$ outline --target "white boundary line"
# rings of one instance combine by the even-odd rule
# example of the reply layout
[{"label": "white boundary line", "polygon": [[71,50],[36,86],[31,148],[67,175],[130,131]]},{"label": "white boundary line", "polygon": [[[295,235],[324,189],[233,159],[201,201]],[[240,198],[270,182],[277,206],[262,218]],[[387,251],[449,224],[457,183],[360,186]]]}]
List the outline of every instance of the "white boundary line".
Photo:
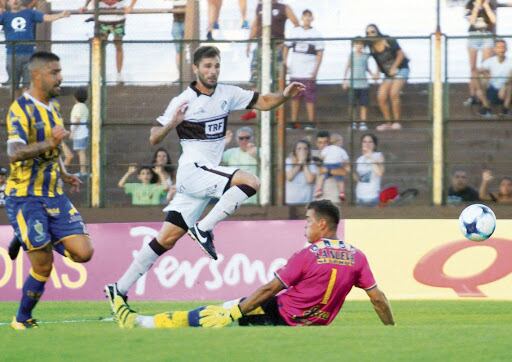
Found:
[{"label": "white boundary line", "polygon": [[[63,324],[80,323],[101,322],[113,322],[113,318],[111,317],[100,317],[96,319],[80,319],[72,320],[52,321],[38,321],[38,324]],[[2,326],[6,326],[10,325],[10,322],[0,322],[0,327]]]}]

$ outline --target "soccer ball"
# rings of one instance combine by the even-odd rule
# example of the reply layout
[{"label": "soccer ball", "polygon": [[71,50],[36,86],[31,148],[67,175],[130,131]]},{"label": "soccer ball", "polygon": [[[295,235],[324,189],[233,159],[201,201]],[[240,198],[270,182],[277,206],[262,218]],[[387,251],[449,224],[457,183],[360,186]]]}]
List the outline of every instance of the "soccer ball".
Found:
[{"label": "soccer ball", "polygon": [[482,204],[474,204],[465,208],[460,215],[459,222],[460,229],[463,235],[468,239],[474,241],[482,241],[488,239],[494,232],[496,225],[496,218],[494,212],[488,207]]}]

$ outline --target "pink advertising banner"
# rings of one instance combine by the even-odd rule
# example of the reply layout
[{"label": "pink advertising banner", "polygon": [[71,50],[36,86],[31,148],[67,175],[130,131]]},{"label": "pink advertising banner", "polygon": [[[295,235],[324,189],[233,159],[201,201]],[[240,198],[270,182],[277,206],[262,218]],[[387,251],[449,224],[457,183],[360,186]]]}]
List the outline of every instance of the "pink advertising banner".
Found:
[{"label": "pink advertising banner", "polygon": [[[306,245],[304,234],[305,221],[228,221],[220,224],[215,230],[215,243],[219,257],[218,261],[210,260],[188,236],[184,236],[173,250],[162,255],[148,273],[140,279],[130,292],[130,299],[149,300],[218,300],[235,298],[246,295],[273,278],[273,272],[286,263],[287,258]],[[95,252],[92,260],[85,264],[77,264],[55,253],[54,270],[46,286],[44,300],[98,300],[103,299],[102,287],[107,283],[116,281],[128,267],[139,249],[157,235],[161,223],[112,223],[110,224],[89,224],[88,229],[94,244]],[[7,253],[7,247],[12,235],[11,226],[0,226],[0,301],[9,301],[18,300],[24,279],[28,276],[29,262],[24,252],[14,263],[10,260]]]}]

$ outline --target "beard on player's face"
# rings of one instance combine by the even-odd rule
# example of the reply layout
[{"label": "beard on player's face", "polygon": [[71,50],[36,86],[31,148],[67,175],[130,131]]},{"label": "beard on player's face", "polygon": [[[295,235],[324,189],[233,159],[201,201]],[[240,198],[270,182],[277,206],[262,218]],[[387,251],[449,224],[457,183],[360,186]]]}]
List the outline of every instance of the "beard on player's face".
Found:
[{"label": "beard on player's face", "polygon": [[217,76],[210,76],[204,75],[199,72],[197,74],[198,81],[199,80],[203,86],[209,89],[212,89],[216,87],[217,83]]}]

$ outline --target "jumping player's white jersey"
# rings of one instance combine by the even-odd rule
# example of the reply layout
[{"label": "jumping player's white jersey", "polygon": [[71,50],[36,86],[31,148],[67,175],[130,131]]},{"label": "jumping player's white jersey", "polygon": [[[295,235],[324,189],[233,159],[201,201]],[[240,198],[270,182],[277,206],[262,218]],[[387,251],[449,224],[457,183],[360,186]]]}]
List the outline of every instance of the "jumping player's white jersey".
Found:
[{"label": "jumping player's white jersey", "polygon": [[206,95],[200,92],[195,86],[196,82],[192,82],[188,88],[179,95],[171,100],[164,114],[156,119],[164,126],[171,121],[178,108],[185,103],[189,104],[183,122],[176,127],[183,151],[179,161],[179,166],[190,163],[196,163],[216,166],[220,164],[225,145],[224,138],[226,133],[228,116],[231,111],[251,108],[258,101],[258,93],[230,85],[218,84],[212,95]]}]

